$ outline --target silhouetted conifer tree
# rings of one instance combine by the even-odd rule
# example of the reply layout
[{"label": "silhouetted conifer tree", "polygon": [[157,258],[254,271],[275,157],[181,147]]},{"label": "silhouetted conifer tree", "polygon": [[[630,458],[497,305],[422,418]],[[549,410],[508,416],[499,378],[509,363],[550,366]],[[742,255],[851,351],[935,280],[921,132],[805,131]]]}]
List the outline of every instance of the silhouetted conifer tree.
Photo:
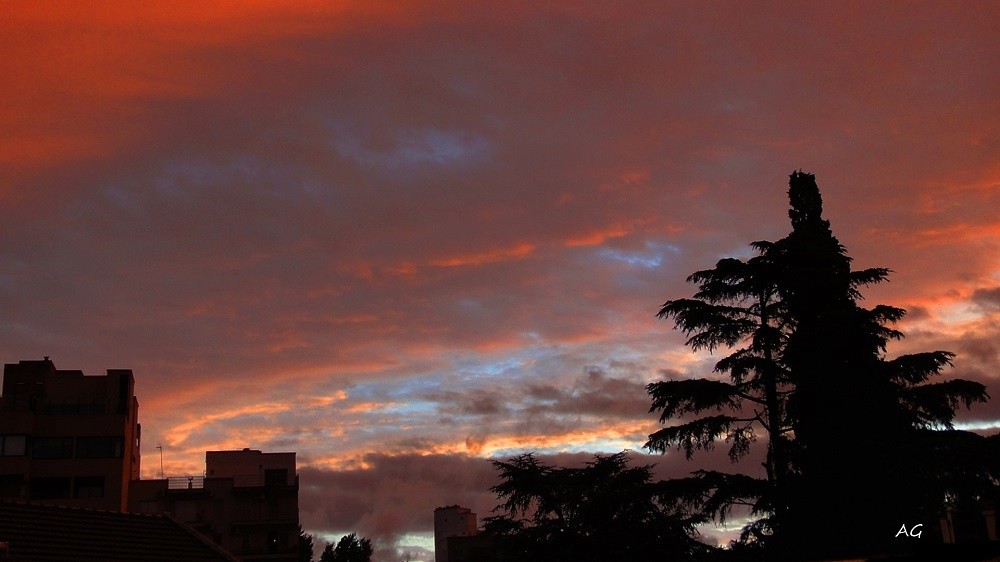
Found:
[{"label": "silhouetted conifer tree", "polygon": [[822,199],[812,174],[792,173],[789,192],[792,232],[775,246],[782,271],[779,295],[785,304],[792,326],[782,357],[796,389],[788,402],[799,454],[799,478],[790,502],[793,537],[807,537],[812,526],[825,529],[815,540],[796,543],[833,556],[872,553],[894,549],[893,536],[902,524],[935,524],[949,490],[985,485],[988,475],[973,464],[961,464],[958,475],[928,473],[944,450],[959,451],[960,439],[979,440],[971,434],[934,432],[939,429],[950,429],[957,407],[988,400],[984,385],[964,380],[925,383],[952,362],[952,352],[936,351],[885,359],[887,341],[901,338],[903,334],[886,326],[903,317],[903,309],[881,305],[868,309],[859,306],[858,286],[884,281],[890,270],[880,269],[852,272],[848,255],[822,216]]},{"label": "silhouetted conifer tree", "polygon": [[314,554],[314,543],[312,535],[305,533],[300,524],[299,529],[298,541],[299,557],[299,562],[311,562]]},{"label": "silhouetted conifer tree", "polygon": [[327,544],[320,558],[320,562],[370,562],[373,551],[373,547],[371,541],[366,538],[358,538],[354,532],[341,538],[336,545],[331,544]]},{"label": "silhouetted conifer tree", "polygon": [[654,561],[691,558],[708,551],[708,547],[693,538],[695,524],[704,520],[679,511],[675,503],[663,499],[660,486],[651,481],[650,466],[629,467],[625,452],[607,456],[598,455],[583,468],[560,468],[546,465],[529,453],[504,461],[492,461],[501,478],[501,483],[491,488],[501,502],[494,511],[501,514],[484,519],[484,532],[495,541],[494,559],[501,561],[577,562]]},{"label": "silhouetted conifer tree", "polygon": [[787,477],[788,469],[787,446],[790,427],[785,413],[788,388],[786,371],[777,359],[786,337],[786,315],[776,289],[776,266],[771,257],[772,243],[756,241],[753,245],[758,255],[745,261],[730,258],[719,261],[714,269],[698,271],[687,278],[699,288],[693,298],[666,302],[657,315],[662,318],[673,317],[678,327],[690,337],[686,343],[694,349],[737,348],[716,364],[715,371],[729,374],[730,382],[705,379],[663,381],[648,385],[647,389],[653,401],[650,411],[659,411],[661,423],[688,413],[698,414],[713,410],[726,412],[667,427],[651,435],[645,447],[662,453],[673,446],[683,449],[690,460],[695,450],[712,448],[717,440],[728,442],[730,459],[735,462],[747,455],[760,427],[767,436],[766,481],[741,475],[699,471],[692,478],[673,483],[679,497],[701,505],[714,519],[725,520],[734,504],[745,506],[761,517],[747,533],[763,532],[776,526],[784,505],[775,499]]},{"label": "silhouetted conifer tree", "polygon": [[[700,287],[694,298],[666,302],[657,315],[674,318],[693,349],[737,348],[716,364],[716,371],[729,374],[730,382],[701,379],[668,381],[648,385],[653,407],[664,423],[677,416],[714,410],[727,413],[702,417],[652,433],[646,447],[662,452],[675,445],[690,457],[695,449],[710,448],[718,439],[728,441],[733,462],[746,455],[760,425],[767,438],[766,479],[702,471],[672,484],[679,498],[701,507],[705,514],[722,519],[734,505],[746,505],[760,518],[746,527],[740,540],[763,547],[769,559],[875,553],[891,549],[893,535],[902,523],[934,523],[948,497],[981,493],[990,483],[991,469],[981,455],[986,447],[979,436],[952,430],[956,408],[989,399],[982,384],[961,380],[926,383],[950,363],[953,353],[938,351],[885,359],[886,343],[903,335],[887,326],[903,317],[904,310],[881,305],[868,309],[859,306],[860,287],[884,281],[890,271],[884,267],[852,272],[849,257],[822,217],[822,199],[812,174],[792,173],[789,192],[792,232],[778,243],[754,242],[757,255],[747,260],[725,259],[713,269],[695,273],[687,279]],[[948,456],[959,463],[946,470]]]}]

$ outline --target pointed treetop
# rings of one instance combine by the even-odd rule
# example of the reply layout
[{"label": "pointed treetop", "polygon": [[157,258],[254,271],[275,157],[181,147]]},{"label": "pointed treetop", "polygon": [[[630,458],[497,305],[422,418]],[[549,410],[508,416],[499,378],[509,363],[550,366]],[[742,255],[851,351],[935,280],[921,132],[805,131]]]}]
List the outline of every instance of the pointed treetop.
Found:
[{"label": "pointed treetop", "polygon": [[788,196],[790,204],[789,216],[794,230],[798,230],[806,226],[813,226],[828,227],[830,223],[822,220],[822,199],[813,174],[805,173],[800,170],[790,175]]}]

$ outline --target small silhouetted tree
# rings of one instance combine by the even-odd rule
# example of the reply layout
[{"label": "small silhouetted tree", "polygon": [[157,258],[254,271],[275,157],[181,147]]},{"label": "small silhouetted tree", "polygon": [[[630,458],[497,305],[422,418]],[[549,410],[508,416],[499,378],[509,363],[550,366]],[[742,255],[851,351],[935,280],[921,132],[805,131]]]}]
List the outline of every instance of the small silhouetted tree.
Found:
[{"label": "small silhouetted tree", "polygon": [[373,551],[372,542],[366,538],[358,538],[354,532],[341,538],[335,546],[327,543],[319,562],[370,562]]},{"label": "small silhouetted tree", "polygon": [[494,554],[497,560],[598,562],[663,560],[675,557],[682,559],[709,551],[708,547],[693,538],[695,524],[702,522],[676,509],[677,504],[668,500],[651,478],[650,466],[630,467],[625,453],[606,456],[598,455],[582,468],[564,468],[549,466],[529,453],[504,461],[492,461],[502,481],[491,489],[500,503],[493,511],[501,514],[484,519],[484,533],[495,540]]},{"label": "small silhouetted tree", "polygon": [[314,543],[312,535],[305,533],[300,524],[299,529],[298,545],[299,551],[299,562],[311,562],[314,554]]}]

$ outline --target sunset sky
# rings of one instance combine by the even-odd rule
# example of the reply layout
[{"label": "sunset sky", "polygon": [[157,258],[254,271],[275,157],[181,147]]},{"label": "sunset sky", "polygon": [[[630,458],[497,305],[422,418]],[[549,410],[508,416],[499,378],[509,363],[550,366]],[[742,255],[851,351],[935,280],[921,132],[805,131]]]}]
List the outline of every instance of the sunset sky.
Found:
[{"label": "sunset sky", "polygon": [[[996,433],[1000,423],[1000,3],[726,3],[426,2],[1,2],[0,8],[0,353],[5,363],[51,356],[57,367],[99,374],[110,368],[134,369],[143,433],[143,478],[159,477],[159,443],[166,475],[201,474],[206,450],[248,447],[299,453],[301,521],[307,531],[334,538],[351,531],[376,539],[379,561],[429,557],[433,508],[458,503],[488,516],[494,474],[486,460],[532,450],[569,464],[596,452],[637,451],[658,426],[643,387],[652,380],[709,375],[716,356],[689,353],[671,322],[653,317],[664,300],[691,295],[685,276],[726,256],[746,257],[750,241],[782,238],[789,230],[786,193],[790,171],[815,172],[832,227],[859,267],[892,267],[892,283],[867,291],[867,304],[886,303],[910,310],[900,327],[909,336],[888,354],[940,349],[958,353],[946,376],[980,380],[997,400],[961,413],[960,426]],[[685,462],[681,453],[647,458],[663,476],[726,465],[724,451]]]}]

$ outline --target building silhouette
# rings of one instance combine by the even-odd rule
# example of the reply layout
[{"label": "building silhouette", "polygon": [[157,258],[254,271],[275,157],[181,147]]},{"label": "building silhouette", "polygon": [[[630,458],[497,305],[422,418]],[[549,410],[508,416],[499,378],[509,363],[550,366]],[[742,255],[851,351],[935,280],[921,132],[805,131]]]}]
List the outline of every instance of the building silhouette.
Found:
[{"label": "building silhouette", "polygon": [[469,509],[457,505],[435,508],[434,515],[435,562],[449,562],[448,547],[448,538],[455,537],[475,536],[478,532],[477,527],[477,516]]},{"label": "building silhouette", "polygon": [[57,370],[49,357],[39,360],[27,360],[5,365],[0,406],[0,498],[29,500],[33,502],[116,511],[126,511],[131,481],[139,479],[141,427],[138,422],[138,403],[135,396],[133,372],[126,369],[108,369],[106,375],[85,375],[81,370]]},{"label": "building silhouette", "polygon": [[485,559],[492,545],[492,539],[480,534],[477,524],[477,515],[468,508],[453,505],[436,508],[434,512],[435,562],[471,562]]},{"label": "building silhouette", "polygon": [[294,452],[266,453],[249,448],[235,451],[206,451],[206,475],[177,477],[155,480],[134,481],[129,500],[129,511],[142,514],[165,514],[198,531],[243,561],[280,561],[295,562],[298,558],[298,479]]},{"label": "building silhouette", "polygon": [[[295,452],[266,453],[250,449],[206,452],[206,469],[203,475],[140,481],[140,427],[133,372],[125,369],[109,369],[105,375],[85,375],[79,370],[60,370],[47,358],[4,365],[0,407],[0,502],[8,501],[4,513],[24,512],[29,521],[50,521],[65,527],[82,536],[90,533],[104,538],[109,549],[127,546],[134,537],[103,532],[101,524],[163,531],[172,525],[209,543],[212,551],[244,561],[296,562],[298,553],[298,481]],[[34,544],[62,540],[50,534],[38,540],[32,526],[1,526],[0,544],[31,550]],[[25,502],[83,509],[51,510],[16,506]],[[127,512],[155,517],[130,517]],[[81,545],[93,543],[81,538]]]}]

